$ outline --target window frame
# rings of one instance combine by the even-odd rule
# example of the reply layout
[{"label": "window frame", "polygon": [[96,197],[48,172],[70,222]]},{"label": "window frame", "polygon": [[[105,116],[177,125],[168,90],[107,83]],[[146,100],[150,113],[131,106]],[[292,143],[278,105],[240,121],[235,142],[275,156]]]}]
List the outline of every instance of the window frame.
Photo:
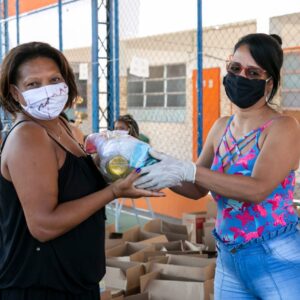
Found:
[{"label": "window frame", "polygon": [[[154,108],[158,109],[177,108],[185,108],[186,106],[187,87],[186,86],[187,81],[187,77],[186,73],[187,67],[185,63],[175,63],[173,64],[168,64],[162,65],[150,66],[150,75],[151,73],[151,68],[163,68],[162,77],[147,77],[138,77],[134,76],[129,73],[129,68],[127,71],[127,102],[128,108],[133,109],[149,109]],[[173,80],[184,80],[184,85],[183,83],[184,91],[171,91],[173,92],[168,91],[168,82]],[[167,71],[169,66],[173,67],[174,66],[184,67],[184,75],[182,76],[168,77]],[[147,83],[152,82],[160,82],[163,81],[163,91],[154,92],[147,92]],[[168,95],[175,95],[184,96],[184,101],[183,105],[168,105]],[[142,93],[128,93],[130,83],[134,82],[142,82],[143,86]],[[148,96],[163,96],[163,105],[149,105],[148,102],[149,101]],[[130,96],[143,96],[143,106],[138,106],[131,105],[129,100]]]},{"label": "window frame", "polygon": [[[292,94],[292,93],[299,94],[299,100],[300,98],[300,86],[299,84],[299,88],[284,88],[283,83],[285,79],[285,76],[291,75],[298,74],[300,75],[300,65],[298,70],[289,70],[285,68],[284,64],[283,63],[281,74],[281,107],[285,110],[299,110],[300,108],[300,102],[298,106],[288,106],[284,105],[284,103],[285,95]],[[284,60],[287,55],[295,53],[300,57],[300,47],[295,47],[291,48],[288,48],[284,49]]]}]

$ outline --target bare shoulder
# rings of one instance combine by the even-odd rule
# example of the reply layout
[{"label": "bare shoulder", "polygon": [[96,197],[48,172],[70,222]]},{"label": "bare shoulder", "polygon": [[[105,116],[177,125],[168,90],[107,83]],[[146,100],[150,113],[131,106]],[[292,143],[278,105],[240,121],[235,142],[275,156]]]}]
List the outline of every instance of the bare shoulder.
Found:
[{"label": "bare shoulder", "polygon": [[284,148],[292,153],[292,149],[295,150],[296,156],[297,154],[299,158],[300,142],[300,126],[298,120],[293,117],[285,115],[281,115],[275,118],[272,123],[266,131],[265,141],[262,143],[268,142],[266,144],[270,147],[274,149],[275,148],[279,149],[281,145],[285,147]]},{"label": "bare shoulder", "polygon": [[28,121],[30,122],[24,122],[13,129],[8,137],[1,156],[1,172],[6,179],[12,181],[12,175],[22,177],[25,173],[29,179],[31,173],[39,172],[39,168],[44,168],[50,170],[51,165],[57,166],[57,161],[55,149],[52,142],[47,134],[46,130],[38,124]]},{"label": "bare shoulder", "polygon": [[198,162],[200,162],[204,156],[206,160],[208,156],[211,160],[213,156],[215,151],[215,150],[219,144],[226,127],[226,123],[227,124],[230,117],[226,116],[227,117],[222,117],[216,120],[214,123],[207,136],[200,156],[198,160]]},{"label": "bare shoulder", "polygon": [[6,156],[13,156],[14,154],[18,155],[20,153],[25,153],[29,154],[29,152],[41,151],[42,149],[49,148],[49,145],[51,145],[51,141],[45,129],[41,126],[32,121],[27,121],[20,124],[12,130],[7,139],[6,144],[3,151],[4,158]]},{"label": "bare shoulder", "polygon": [[84,135],[80,128],[75,125],[71,124],[70,125],[70,126],[72,133],[74,137],[80,144],[84,144]]},{"label": "bare shoulder", "polygon": [[219,132],[223,132],[225,129],[228,122],[230,118],[230,116],[223,116],[225,117],[221,117],[215,121],[211,129],[211,131],[215,134]]},{"label": "bare shoulder", "polygon": [[214,145],[215,147],[217,143],[218,143],[224,132],[230,118],[229,116],[225,116],[216,120],[211,129],[209,133],[208,138]]},{"label": "bare shoulder", "polygon": [[297,119],[291,116],[284,115],[280,115],[280,116],[274,119],[272,123],[272,126],[270,126],[270,133],[283,134],[289,135],[292,134],[300,134],[300,125]]},{"label": "bare shoulder", "polygon": [[227,124],[231,116],[224,116],[219,118],[215,121],[214,126],[220,126],[225,127]]},{"label": "bare shoulder", "polygon": [[9,137],[12,140],[16,141],[20,143],[24,143],[24,145],[37,143],[41,144],[46,141],[49,141],[49,137],[46,130],[40,125],[32,121],[27,121],[20,124],[15,128],[14,128]]}]

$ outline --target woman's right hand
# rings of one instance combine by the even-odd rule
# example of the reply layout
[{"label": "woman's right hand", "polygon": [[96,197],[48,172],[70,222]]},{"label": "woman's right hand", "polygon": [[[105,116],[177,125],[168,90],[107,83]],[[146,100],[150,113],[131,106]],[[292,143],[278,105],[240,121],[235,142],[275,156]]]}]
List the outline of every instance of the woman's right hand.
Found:
[{"label": "woman's right hand", "polygon": [[150,197],[164,197],[165,195],[163,192],[153,191],[137,188],[134,186],[134,182],[139,178],[141,174],[140,173],[141,169],[137,169],[133,171],[125,178],[121,179],[120,179],[112,183],[110,186],[115,199],[118,198],[129,198]]}]

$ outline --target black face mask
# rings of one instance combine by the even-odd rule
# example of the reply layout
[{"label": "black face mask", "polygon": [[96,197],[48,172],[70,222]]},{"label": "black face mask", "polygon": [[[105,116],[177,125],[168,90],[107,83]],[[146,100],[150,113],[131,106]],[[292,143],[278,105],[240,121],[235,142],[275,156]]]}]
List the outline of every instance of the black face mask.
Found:
[{"label": "black face mask", "polygon": [[249,108],[260,100],[265,94],[265,90],[266,80],[260,79],[253,79],[251,80],[247,78],[228,73],[223,79],[223,84],[225,88],[226,93],[229,99],[236,105],[241,108]]}]

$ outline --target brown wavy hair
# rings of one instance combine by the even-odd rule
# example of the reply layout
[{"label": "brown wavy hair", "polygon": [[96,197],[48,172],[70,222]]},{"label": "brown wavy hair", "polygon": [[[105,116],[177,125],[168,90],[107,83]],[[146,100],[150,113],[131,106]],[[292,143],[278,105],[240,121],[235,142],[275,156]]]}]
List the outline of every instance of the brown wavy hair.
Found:
[{"label": "brown wavy hair", "polygon": [[14,115],[18,112],[22,111],[22,109],[18,102],[15,100],[10,92],[10,85],[12,84],[16,85],[19,74],[18,74],[20,66],[24,63],[36,58],[41,57],[52,59],[57,65],[65,81],[69,88],[69,95],[66,107],[70,108],[74,100],[78,95],[78,93],[75,81],[75,77],[72,69],[66,58],[61,51],[60,51],[46,43],[40,42],[30,42],[19,45],[10,50],[4,59],[1,66],[0,85],[0,104],[4,110],[8,111]]}]

